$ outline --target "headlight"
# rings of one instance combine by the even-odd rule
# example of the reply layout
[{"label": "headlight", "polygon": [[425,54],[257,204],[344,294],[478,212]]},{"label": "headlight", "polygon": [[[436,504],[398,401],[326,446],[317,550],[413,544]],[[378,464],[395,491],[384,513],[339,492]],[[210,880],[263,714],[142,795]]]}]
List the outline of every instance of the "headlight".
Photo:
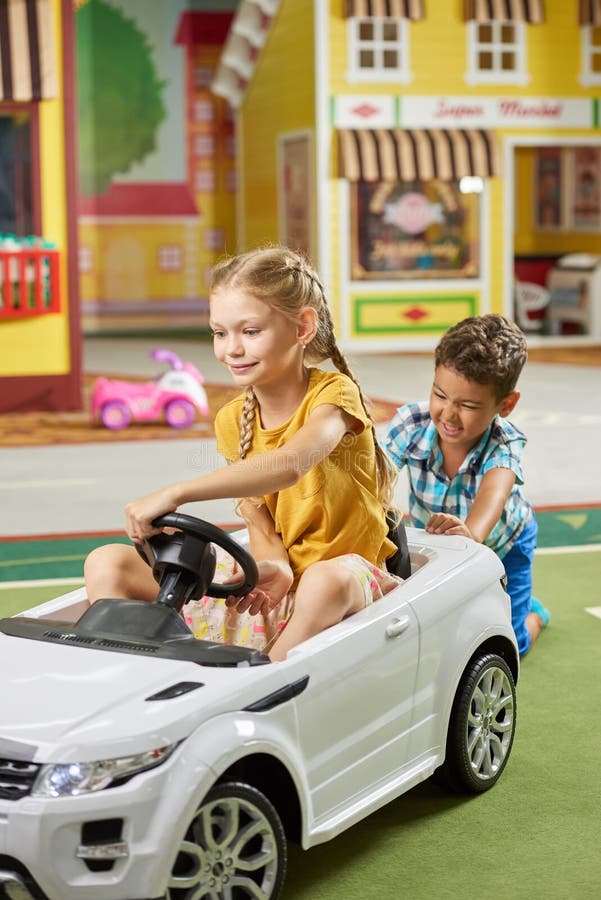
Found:
[{"label": "headlight", "polygon": [[32,796],[45,798],[54,797],[75,796],[105,789],[115,782],[126,780],[135,774],[161,764],[169,757],[177,745],[173,744],[142,753],[120,758],[78,763],[50,764],[42,766],[32,791]]}]

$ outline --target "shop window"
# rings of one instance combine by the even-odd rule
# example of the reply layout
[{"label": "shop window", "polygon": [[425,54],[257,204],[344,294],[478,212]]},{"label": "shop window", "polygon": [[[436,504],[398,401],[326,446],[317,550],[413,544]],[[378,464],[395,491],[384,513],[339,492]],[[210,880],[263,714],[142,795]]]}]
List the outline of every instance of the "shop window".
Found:
[{"label": "shop window", "polygon": [[213,101],[206,99],[198,100],[194,103],[194,120],[197,122],[212,122],[214,118],[214,110]]},{"label": "shop window", "polygon": [[224,230],[221,228],[207,228],[205,231],[205,241],[204,239],[205,249],[210,250],[223,251],[225,244],[225,239]]},{"label": "shop window", "polygon": [[593,144],[569,147],[542,147],[535,150],[534,218],[535,228],[540,231],[578,231],[596,233],[601,229],[601,149]]},{"label": "shop window", "polygon": [[526,85],[529,80],[526,68],[525,26],[523,22],[511,21],[494,21],[472,21],[468,23],[467,31],[468,49],[468,72],[466,78],[469,85],[482,83]]},{"label": "shop window", "polygon": [[585,86],[601,84],[601,26],[586,26],[582,28],[582,70],[580,78],[581,83]]},{"label": "shop window", "polygon": [[164,272],[172,272],[181,271],[183,264],[183,251],[180,245],[174,244],[164,244],[159,247],[158,252],[158,261],[159,269]]},{"label": "shop window", "polygon": [[201,158],[213,158],[215,155],[215,137],[211,134],[195,135],[194,142],[194,152],[196,157]]},{"label": "shop window", "polygon": [[370,17],[364,18],[353,17],[348,19],[349,70],[347,77],[350,82],[367,81],[406,83],[411,80],[409,65],[408,25],[407,20],[399,18]]},{"label": "shop window", "polygon": [[196,171],[195,176],[195,189],[200,193],[214,193],[216,184],[215,179],[215,172],[211,169],[201,169]]},{"label": "shop window", "polygon": [[357,182],[352,185],[351,205],[352,235],[351,263],[353,280],[374,280],[473,278],[479,277],[480,200],[481,180],[477,179],[466,185],[459,181]]},{"label": "shop window", "polygon": [[204,88],[209,89],[215,73],[213,67],[206,65],[198,65],[194,67],[193,79],[194,77],[194,85],[197,89]]},{"label": "shop window", "polygon": [[7,235],[26,236],[35,232],[34,202],[33,187],[34,176],[31,153],[31,124],[29,111],[15,112],[0,115],[0,234]]}]

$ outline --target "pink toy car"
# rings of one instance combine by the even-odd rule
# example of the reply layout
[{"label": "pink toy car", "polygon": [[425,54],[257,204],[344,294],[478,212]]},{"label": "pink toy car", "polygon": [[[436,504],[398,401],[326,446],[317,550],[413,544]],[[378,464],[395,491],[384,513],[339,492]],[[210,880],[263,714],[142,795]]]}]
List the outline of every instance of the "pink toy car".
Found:
[{"label": "pink toy car", "polygon": [[191,362],[182,362],[176,354],[164,349],[157,349],[151,353],[153,360],[170,363],[170,369],[151,382],[129,382],[101,377],[96,380],[91,399],[91,411],[93,419],[99,419],[105,427],[115,431],[126,428],[133,420],[143,422],[157,422],[164,416],[167,423],[174,428],[186,428],[195,421],[197,411],[206,416],[209,412],[203,377]]}]

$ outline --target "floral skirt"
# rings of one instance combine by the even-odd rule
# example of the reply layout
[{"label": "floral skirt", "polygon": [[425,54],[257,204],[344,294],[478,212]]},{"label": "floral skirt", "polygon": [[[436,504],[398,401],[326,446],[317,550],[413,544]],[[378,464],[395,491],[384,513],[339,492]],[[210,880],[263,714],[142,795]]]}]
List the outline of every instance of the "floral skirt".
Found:
[{"label": "floral skirt", "polygon": [[[224,599],[213,598],[206,596],[197,601],[192,601],[185,606],[183,612],[185,620],[197,639],[244,646],[264,652],[268,652],[292,615],[294,608],[294,592],[291,591],[268,615],[252,615],[248,612],[240,613],[233,607],[227,607]],[[360,582],[365,598],[366,606],[379,599],[399,584],[403,580],[370,563],[357,554],[349,554],[335,558],[337,562],[351,571]],[[214,580],[219,582],[232,572],[233,558],[217,547],[217,566]]]}]

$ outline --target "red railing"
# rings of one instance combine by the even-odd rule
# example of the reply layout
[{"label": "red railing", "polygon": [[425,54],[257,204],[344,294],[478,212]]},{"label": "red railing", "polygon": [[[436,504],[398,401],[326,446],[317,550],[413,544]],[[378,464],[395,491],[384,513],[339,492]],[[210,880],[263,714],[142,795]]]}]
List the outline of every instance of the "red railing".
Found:
[{"label": "red railing", "polygon": [[0,250],[0,320],[24,318],[60,312],[59,266],[59,250],[25,248],[17,250]]}]

